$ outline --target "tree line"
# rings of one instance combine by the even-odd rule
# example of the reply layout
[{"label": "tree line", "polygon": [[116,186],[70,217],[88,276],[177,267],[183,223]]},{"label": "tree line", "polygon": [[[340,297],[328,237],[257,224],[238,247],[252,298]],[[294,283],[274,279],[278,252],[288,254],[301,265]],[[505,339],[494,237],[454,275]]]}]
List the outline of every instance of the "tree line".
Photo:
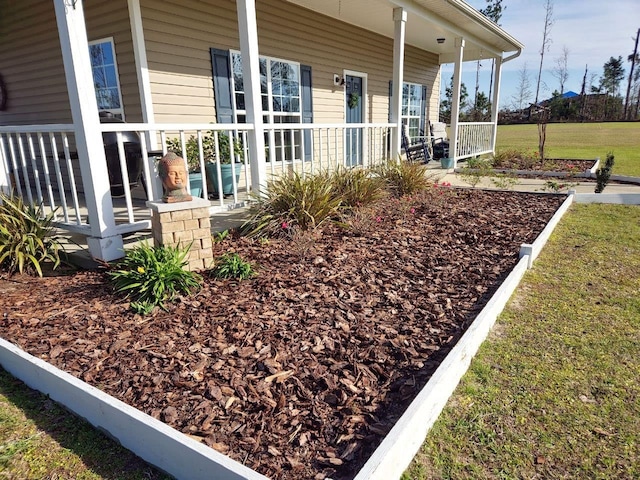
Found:
[{"label": "tree line", "polygon": [[[532,116],[542,108],[547,112],[549,121],[578,121],[585,122],[631,120],[640,120],[640,55],[638,51],[638,41],[640,37],[640,28],[634,38],[634,50],[626,59],[630,64],[628,74],[625,70],[623,56],[612,57],[603,65],[602,74],[591,73],[586,65],[580,93],[576,95],[570,95],[565,92],[565,86],[569,77],[569,49],[563,45],[561,55],[556,58],[551,73],[558,82],[558,88],[554,90],[550,98],[542,100],[539,97],[544,58],[551,44],[551,29],[554,23],[553,14],[553,0],[545,0],[544,5],[545,13],[542,44],[539,52],[540,59],[535,86],[535,97],[527,64],[525,62],[518,74],[516,93],[511,97],[509,105],[500,111],[499,118],[500,123],[531,122],[536,121]],[[490,85],[488,95],[479,90],[479,74],[480,64],[478,60],[474,96],[470,98],[466,85],[462,83],[460,94],[460,120],[465,121],[490,121],[492,85]],[[478,10],[498,25],[506,6],[502,5],[502,0],[487,0],[487,8]],[[453,76],[445,89],[445,96],[440,105],[440,120],[449,123],[451,118]],[[626,78],[626,89],[623,88],[623,82]],[[492,61],[492,79],[494,65]]]}]

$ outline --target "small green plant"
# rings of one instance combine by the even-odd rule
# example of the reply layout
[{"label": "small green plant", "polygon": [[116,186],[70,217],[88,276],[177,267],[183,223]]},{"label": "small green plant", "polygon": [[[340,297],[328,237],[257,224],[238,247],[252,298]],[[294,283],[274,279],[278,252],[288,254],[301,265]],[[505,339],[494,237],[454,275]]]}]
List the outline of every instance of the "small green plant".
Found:
[{"label": "small green plant", "polygon": [[302,230],[314,229],[327,221],[338,217],[342,202],[341,198],[335,194],[331,175],[327,173],[308,174],[303,177],[296,171],[270,181],[268,187],[262,196],[257,197],[257,202],[251,207],[251,217],[243,226],[241,230],[251,236],[286,236],[291,228],[298,228]]},{"label": "small green plant", "polygon": [[214,243],[222,243],[229,235],[229,230],[223,230],[225,231],[214,233],[213,238]]},{"label": "small green plant", "polygon": [[490,178],[491,181],[497,188],[505,190],[511,190],[518,182],[518,178],[511,174],[496,173],[495,175]]},{"label": "small green plant", "polygon": [[372,169],[382,179],[392,194],[398,197],[405,195],[411,195],[426,190],[433,183],[426,173],[426,165],[419,163],[410,162],[403,160],[398,161],[390,160]]},{"label": "small green plant", "polygon": [[610,179],[614,164],[614,156],[612,152],[608,152],[606,157],[605,166],[596,170],[596,183],[595,193],[602,193]]},{"label": "small green plant", "polygon": [[184,248],[168,246],[152,247],[146,244],[141,244],[126,252],[125,258],[120,262],[114,270],[106,272],[117,293],[124,293],[126,297],[132,299],[130,306],[133,311],[145,315],[151,312],[156,305],[166,310],[165,302],[172,300],[178,294],[189,294],[200,287],[202,278],[199,274],[184,269],[188,262],[186,258],[189,251],[189,246]]},{"label": "small green plant", "polygon": [[244,280],[253,277],[255,273],[251,264],[241,258],[239,254],[235,253],[230,253],[220,256],[214,263],[214,267],[211,273],[214,277],[222,279],[231,279]]},{"label": "small green plant", "polygon": [[52,262],[54,269],[59,267],[61,246],[57,238],[52,236],[54,213],[44,214],[42,206],[27,205],[20,197],[7,195],[3,193],[0,196],[0,266],[11,274],[18,272],[35,273],[43,277],[42,262]]},{"label": "small green plant", "polygon": [[486,160],[476,160],[473,162],[469,163],[461,169],[459,173],[463,181],[474,188],[478,185],[483,177],[493,177],[495,174],[490,161]]},{"label": "small green plant", "polygon": [[333,173],[330,180],[333,185],[334,194],[342,199],[342,207],[349,208],[360,207],[373,204],[385,195],[384,183],[380,177],[373,174],[370,169],[356,168],[340,168]]}]

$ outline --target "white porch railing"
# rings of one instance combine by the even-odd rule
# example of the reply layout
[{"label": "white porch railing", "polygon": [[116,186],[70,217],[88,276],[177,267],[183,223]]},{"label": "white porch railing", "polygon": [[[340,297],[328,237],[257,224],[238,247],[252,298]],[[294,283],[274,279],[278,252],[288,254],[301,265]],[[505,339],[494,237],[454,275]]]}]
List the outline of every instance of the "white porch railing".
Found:
[{"label": "white porch railing", "polygon": [[[218,186],[203,178],[201,196],[212,201],[211,214],[244,204],[251,190],[250,155],[246,134],[254,128],[252,124],[179,124],[105,123],[99,125],[102,132],[115,132],[117,140],[117,167],[121,185],[119,198],[112,197],[118,232],[123,233],[149,228],[150,224],[146,200],[161,197],[157,175],[156,160],[167,151],[167,140],[177,138],[184,159],[190,153],[187,149],[189,137],[194,136],[200,170],[216,169]],[[74,125],[28,125],[13,127],[0,127],[0,157],[4,185],[30,202],[43,205],[47,211],[55,211],[56,224],[62,228],[89,235],[91,221],[88,217],[83,187],[77,180],[80,176],[79,161],[75,152]],[[391,157],[389,132],[396,126],[388,123],[372,124],[265,124],[265,137],[267,173],[275,176],[294,171],[304,175],[324,170],[333,170],[341,166],[374,165]],[[211,138],[208,153],[213,147],[215,159],[219,157],[221,137],[223,133],[240,145],[239,152],[231,148],[232,189],[227,194],[222,187],[221,163],[208,163],[206,141]],[[123,140],[123,133],[133,131],[139,135],[142,170],[139,178],[130,178],[127,157],[130,153]],[[145,138],[156,138],[162,146],[155,151],[148,150]]]},{"label": "white porch railing", "polygon": [[458,125],[458,135],[457,150],[455,154],[456,161],[492,152],[492,136],[494,125],[492,122],[460,122]]},{"label": "white porch railing", "polygon": [[82,194],[76,183],[76,177],[79,173],[77,163],[72,160],[72,151],[70,145],[75,145],[74,126],[61,124],[0,127],[0,160],[2,164],[2,186],[4,190],[12,190],[30,203],[41,205],[48,211],[53,211],[56,222],[69,226],[74,230],[89,233],[87,221],[83,221],[81,212]]}]

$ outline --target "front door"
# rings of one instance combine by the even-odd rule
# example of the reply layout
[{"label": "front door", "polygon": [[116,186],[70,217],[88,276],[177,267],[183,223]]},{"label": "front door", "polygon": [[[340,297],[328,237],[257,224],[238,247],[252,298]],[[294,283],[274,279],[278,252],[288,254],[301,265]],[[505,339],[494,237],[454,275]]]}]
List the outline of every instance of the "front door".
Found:
[{"label": "front door", "polygon": [[[346,123],[363,123],[363,78],[358,76],[346,75],[345,80],[345,101]],[[363,128],[347,128],[345,138],[345,162],[346,166],[354,166],[362,164],[363,138]]]}]

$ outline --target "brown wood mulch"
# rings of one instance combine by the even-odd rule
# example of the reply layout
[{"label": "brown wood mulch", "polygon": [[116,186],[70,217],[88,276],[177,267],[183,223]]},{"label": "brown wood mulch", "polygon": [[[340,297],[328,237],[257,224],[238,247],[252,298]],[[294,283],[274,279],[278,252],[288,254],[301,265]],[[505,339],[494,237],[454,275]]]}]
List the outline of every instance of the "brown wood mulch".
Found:
[{"label": "brown wood mulch", "polygon": [[569,176],[572,174],[583,173],[593,167],[595,160],[565,159],[547,159],[543,162],[540,161],[534,162],[517,157],[513,157],[509,159],[501,159],[499,163],[494,167],[501,170],[522,170],[538,172],[543,171],[560,172],[564,172]]},{"label": "brown wood mulch", "polygon": [[128,303],[112,293],[102,272],[85,272],[41,279],[22,276],[0,279],[0,335],[20,347],[273,479],[352,478],[516,263],[520,244],[533,241],[565,197],[554,195],[435,188],[419,197],[383,202],[376,210],[357,214],[351,230],[329,225],[316,235],[301,235],[262,242],[233,237],[215,245],[216,254],[234,250],[257,267],[257,277],[241,282],[206,278],[202,290],[144,318],[127,311]]}]

